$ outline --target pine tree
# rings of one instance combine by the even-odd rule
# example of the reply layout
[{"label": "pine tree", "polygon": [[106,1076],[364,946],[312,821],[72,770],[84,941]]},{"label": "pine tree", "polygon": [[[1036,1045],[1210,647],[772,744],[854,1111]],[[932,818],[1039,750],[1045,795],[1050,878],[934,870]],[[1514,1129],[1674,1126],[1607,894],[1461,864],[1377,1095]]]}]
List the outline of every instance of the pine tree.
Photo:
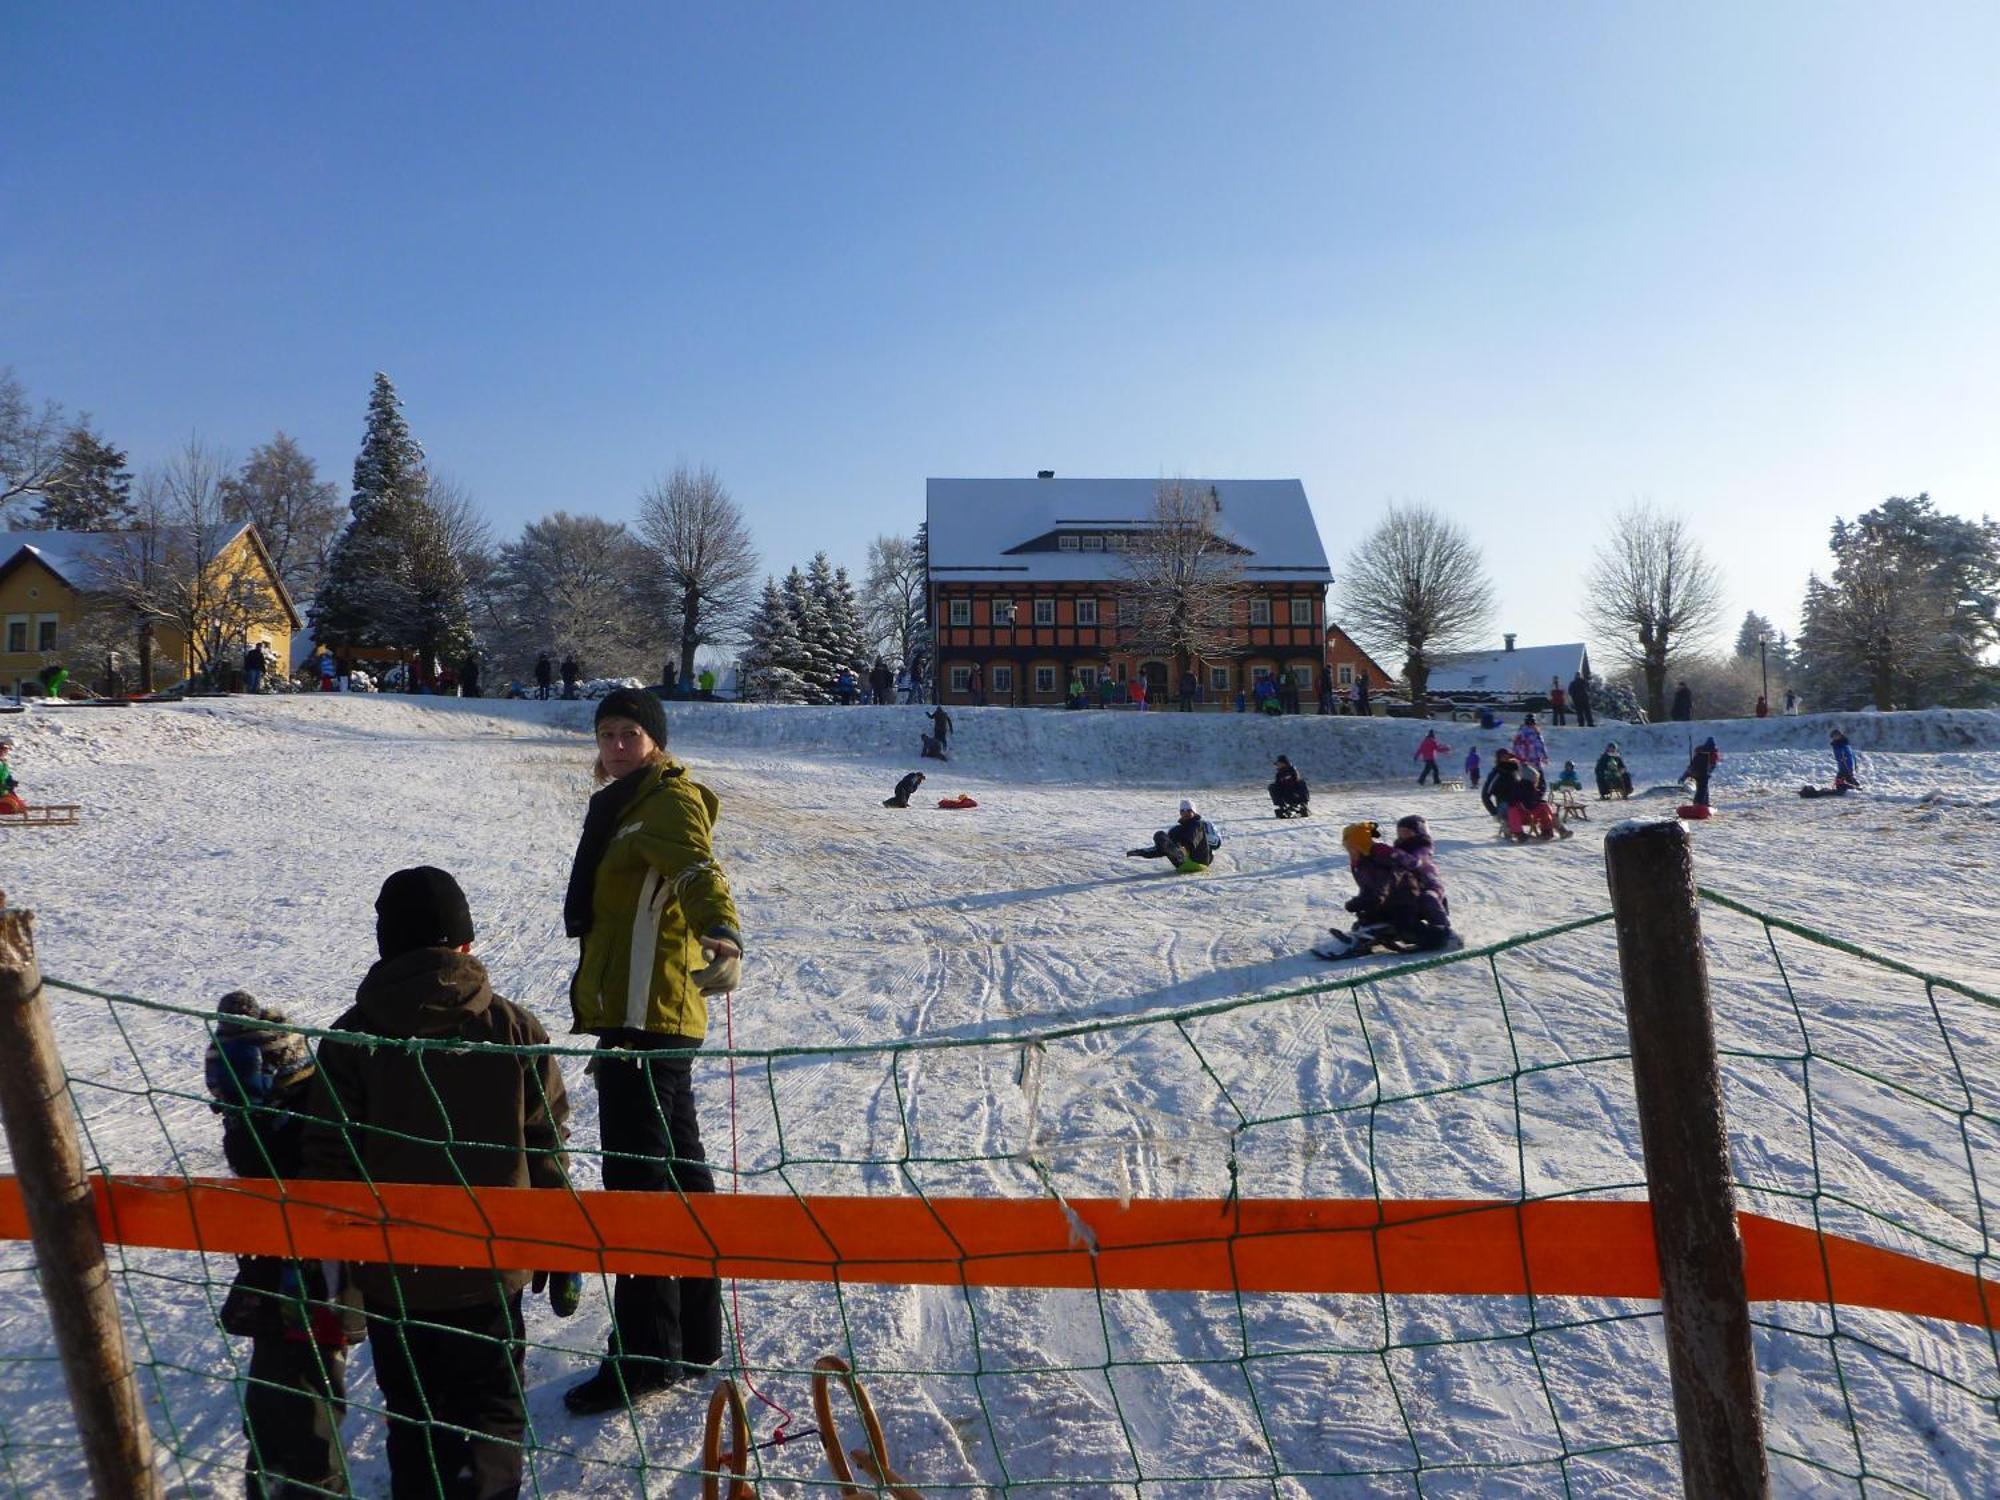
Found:
[{"label": "pine tree", "polygon": [[869,664],[868,634],[854,588],[844,567],[834,568],[823,551],[816,554],[807,572],[807,582],[826,619],[825,647],[833,659],[835,675],[843,668],[854,671],[857,676],[865,675]]},{"label": "pine tree", "polygon": [[81,531],[110,531],[126,526],[133,518],[130,496],[132,481],[126,453],[110,445],[83,423],[68,432],[58,458],[56,471],[42,492],[33,523],[37,529]]},{"label": "pine tree", "polygon": [[807,703],[828,703],[834,701],[833,684],[840,669],[831,642],[831,628],[826,613],[807,576],[795,566],[788,573],[782,585],[782,593],[800,644],[798,671],[804,683]]},{"label": "pine tree", "polygon": [[798,670],[803,651],[786,597],[775,580],[767,576],[761,598],[748,626],[746,648],[738,665],[746,698],[777,703],[809,702],[809,690]]},{"label": "pine tree", "polygon": [[429,483],[423,449],[408,429],[395,388],[385,374],[376,373],[365,436],[355,463],[349,524],[332,549],[313,611],[314,639],[330,645],[384,647],[450,660],[471,642],[465,581],[439,516],[425,498]]},{"label": "pine tree", "polygon": [[1769,621],[1755,611],[1747,611],[1736,638],[1734,652],[1737,658],[1752,661],[1758,660],[1760,641],[1765,642],[1768,656],[1769,643],[1776,641],[1777,635]]}]

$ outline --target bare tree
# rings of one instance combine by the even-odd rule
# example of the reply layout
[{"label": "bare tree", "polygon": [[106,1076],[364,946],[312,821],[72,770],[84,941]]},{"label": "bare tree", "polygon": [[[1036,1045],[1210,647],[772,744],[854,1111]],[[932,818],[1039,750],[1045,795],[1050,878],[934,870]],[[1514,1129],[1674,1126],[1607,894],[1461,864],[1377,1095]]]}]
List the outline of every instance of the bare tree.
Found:
[{"label": "bare tree", "polygon": [[282,430],[268,442],[253,448],[238,472],[223,481],[224,506],[231,519],[254,521],[282,579],[297,598],[311,598],[331,548],[348,515],[337,484],[319,479],[314,461]]},{"label": "bare tree", "polygon": [[0,370],[0,528],[6,525],[20,501],[41,498],[53,480],[59,478],[69,426],[61,405],[48,400],[37,410],[10,366]]},{"label": "bare tree", "polygon": [[441,471],[426,470],[423,496],[442,538],[442,545],[463,576],[470,622],[475,637],[488,649],[506,651],[511,632],[506,613],[514,601],[502,601],[500,571],[504,549],[495,545],[490,523],[466,484],[457,477]]},{"label": "bare tree", "polygon": [[665,641],[642,601],[642,580],[651,562],[648,553],[623,525],[599,518],[557,512],[527,525],[519,539],[500,548],[490,590],[496,626],[486,645],[507,672],[524,675],[538,652],[574,656],[597,675],[651,674]]},{"label": "bare tree", "polygon": [[760,562],[744,516],[712,468],[681,463],[665,480],[654,484],[641,497],[637,533],[650,552],[668,635],[678,643],[681,681],[692,679],[697,649],[730,639],[745,623],[755,602]]},{"label": "bare tree", "polygon": [[186,642],[190,657],[184,665],[191,676],[215,671],[260,634],[290,624],[261,569],[233,565],[221,555],[241,524],[229,519],[224,485],[231,466],[225,456],[192,439],[161,468],[141,475],[137,488],[137,527],[108,536],[95,561],[95,589],[104,605],[130,621],[137,631],[142,687],[151,687],[153,638],[161,627],[169,628]]},{"label": "bare tree", "polygon": [[1428,507],[1394,507],[1347,561],[1340,594],[1343,625],[1372,652],[1388,659],[1400,654],[1413,705],[1422,708],[1432,667],[1442,655],[1479,646],[1486,637],[1494,611],[1494,594],[1479,549],[1457,525]]},{"label": "bare tree", "polygon": [[1171,683],[1177,683],[1197,660],[1229,656],[1239,645],[1235,615],[1245,596],[1243,548],[1221,535],[1216,526],[1217,500],[1212,489],[1176,478],[1160,481],[1146,521],[1130,535],[1117,563],[1123,581],[1119,594],[1119,636],[1126,649],[1169,656],[1173,664]]},{"label": "bare tree", "polygon": [[870,543],[867,573],[862,592],[867,627],[876,648],[886,650],[899,667],[910,667],[915,649],[920,645],[926,621],[926,580],[923,560],[912,538],[881,534]]},{"label": "bare tree", "polygon": [[1721,622],[1724,605],[1722,580],[1681,517],[1661,513],[1641,502],[1615,517],[1610,538],[1598,549],[1586,581],[1585,615],[1615,660],[1644,680],[1648,715],[1656,721],[1666,718],[1666,682],[1673,664],[1682,653],[1695,653]]}]

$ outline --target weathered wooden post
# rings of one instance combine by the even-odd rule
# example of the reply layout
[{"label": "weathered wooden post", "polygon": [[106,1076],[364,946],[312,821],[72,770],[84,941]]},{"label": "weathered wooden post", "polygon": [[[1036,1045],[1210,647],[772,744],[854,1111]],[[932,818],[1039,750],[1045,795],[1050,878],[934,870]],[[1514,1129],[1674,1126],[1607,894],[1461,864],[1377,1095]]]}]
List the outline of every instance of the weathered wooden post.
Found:
[{"label": "weathered wooden post", "polygon": [[1720,1078],[1688,831],[1679,821],[1627,822],[1614,826],[1605,839],[1606,866],[1616,929],[1644,1159],[1651,1203],[1685,1493],[1708,1500],[1744,1500],[1768,1495],[1768,1475]]},{"label": "weathered wooden post", "polygon": [[65,1077],[47,1014],[32,937],[32,913],[0,909],[0,1111],[33,1242],[39,1278],[94,1491],[103,1500],[153,1500],[161,1492],[152,1466],[151,1437],[122,1329]]}]

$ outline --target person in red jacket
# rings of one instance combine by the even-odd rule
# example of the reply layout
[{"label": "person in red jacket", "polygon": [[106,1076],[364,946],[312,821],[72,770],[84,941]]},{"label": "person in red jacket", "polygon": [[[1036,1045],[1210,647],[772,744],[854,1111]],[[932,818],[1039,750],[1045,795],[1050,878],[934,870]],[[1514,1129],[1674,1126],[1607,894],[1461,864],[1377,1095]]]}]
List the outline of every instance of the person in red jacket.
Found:
[{"label": "person in red jacket", "polygon": [[1554,726],[1561,727],[1565,724],[1565,712],[1567,705],[1567,696],[1559,678],[1552,678],[1552,683],[1548,695],[1552,712]]}]

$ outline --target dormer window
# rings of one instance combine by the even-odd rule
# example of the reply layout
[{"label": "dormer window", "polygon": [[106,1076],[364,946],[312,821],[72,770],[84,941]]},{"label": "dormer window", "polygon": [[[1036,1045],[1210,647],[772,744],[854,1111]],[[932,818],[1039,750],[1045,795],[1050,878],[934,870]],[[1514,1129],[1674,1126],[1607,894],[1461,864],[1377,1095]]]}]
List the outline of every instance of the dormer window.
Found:
[{"label": "dormer window", "polygon": [[1105,539],[1108,550],[1119,551],[1127,550],[1127,537],[1121,533],[1114,533],[1108,535]]},{"label": "dormer window", "polygon": [[1104,551],[1104,537],[1100,535],[1087,535],[1081,538],[1082,550],[1089,551]]},{"label": "dormer window", "polygon": [[1080,538],[1075,535],[1064,534],[1058,537],[1058,549],[1064,551],[1079,551]]}]

